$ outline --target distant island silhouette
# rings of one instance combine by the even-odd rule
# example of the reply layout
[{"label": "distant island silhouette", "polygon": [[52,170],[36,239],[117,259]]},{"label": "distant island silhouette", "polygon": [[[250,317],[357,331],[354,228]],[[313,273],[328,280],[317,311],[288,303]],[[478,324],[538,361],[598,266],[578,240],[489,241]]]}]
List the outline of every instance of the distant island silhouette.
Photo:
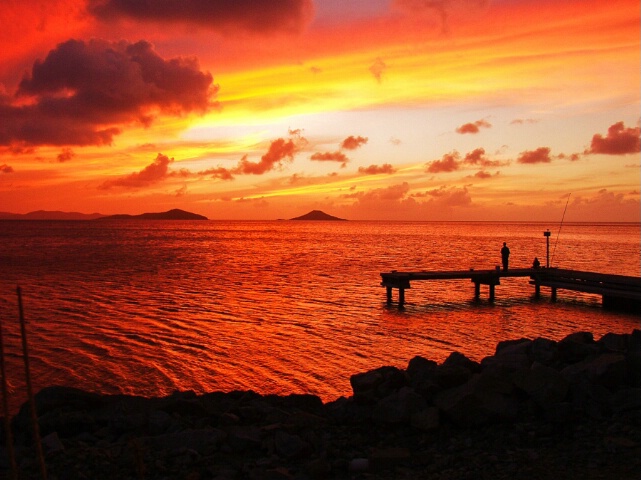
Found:
[{"label": "distant island silhouette", "polygon": [[208,220],[207,217],[189,212],[179,209],[173,209],[165,212],[155,213],[145,213],[138,215],[121,214],[109,215],[105,215],[98,213],[86,214],[75,212],[50,211],[40,210],[31,212],[24,214],[17,214],[5,212],[0,212],[0,220],[93,220],[114,219],[118,220],[125,219],[158,220]]},{"label": "distant island silhouette", "polygon": [[345,221],[347,220],[327,214],[319,210],[313,210],[308,213],[304,215],[290,219],[293,220],[312,220],[316,221],[321,220],[326,221],[324,220],[337,221]]},{"label": "distant island silhouette", "polygon": [[139,220],[208,220],[208,218],[204,216],[179,209],[173,209],[168,211],[159,213],[145,213],[138,215],[120,214],[105,216],[98,219],[100,220],[127,220],[132,219]]},{"label": "distant island silhouette", "polygon": [[97,213],[87,214],[76,212],[50,211],[41,210],[34,211],[24,214],[19,214],[4,212],[0,212],[0,220],[92,220],[104,217],[104,215]]}]

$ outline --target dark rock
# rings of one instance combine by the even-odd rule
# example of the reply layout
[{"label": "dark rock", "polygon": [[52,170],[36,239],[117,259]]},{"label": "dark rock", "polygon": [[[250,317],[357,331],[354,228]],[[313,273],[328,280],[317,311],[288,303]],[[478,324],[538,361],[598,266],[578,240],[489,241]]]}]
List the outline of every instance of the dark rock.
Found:
[{"label": "dark rock", "polygon": [[526,338],[520,338],[522,339],[510,340],[502,341],[498,343],[495,351],[495,355],[498,355],[502,353],[523,353],[527,354],[531,346],[532,341]]},{"label": "dark rock", "polygon": [[458,352],[452,352],[446,359],[443,363],[443,366],[448,367],[462,367],[468,370],[472,373],[478,373],[481,369],[481,365],[477,362],[470,359],[463,354]]},{"label": "dark rock", "polygon": [[596,343],[601,346],[604,351],[620,353],[625,352],[629,349],[629,345],[631,342],[630,335],[626,334],[607,333],[601,338]]},{"label": "dark rock", "polygon": [[395,367],[387,366],[359,374],[351,375],[350,380],[355,400],[361,402],[370,403],[375,401],[388,395],[406,384],[406,378],[404,373],[399,369]]},{"label": "dark rock", "polygon": [[260,428],[256,426],[251,425],[249,426],[233,426],[226,429],[227,434],[226,445],[231,451],[238,452],[242,452],[252,448],[256,449],[260,447],[262,441]]},{"label": "dark rock", "polygon": [[[545,339],[501,341],[496,354],[477,364],[455,351],[440,365],[421,357],[412,358],[405,371],[390,366],[352,375],[353,396],[324,404],[314,395],[261,395],[254,392],[214,392],[198,395],[193,392],[177,392],[163,399],[93,394],[73,389],[54,387],[38,392],[40,430],[50,478],[73,480],[110,480],[115,478],[202,479],[267,478],[302,479],[349,478],[378,480],[421,478],[460,480],[472,478],[600,478],[637,479],[641,462],[641,331],[635,329],[630,335],[608,334],[596,342],[590,333],[580,332],[557,342]],[[12,421],[18,463],[24,480],[40,478],[33,450],[29,411],[24,405]],[[6,448],[0,438],[0,476],[8,470]]]},{"label": "dark rock", "polygon": [[294,458],[299,458],[304,455],[309,451],[309,445],[297,435],[290,434],[284,431],[277,431],[274,437],[274,446],[276,451],[280,456],[291,459]]},{"label": "dark rock", "polygon": [[467,382],[472,377],[472,373],[468,368],[461,366],[451,366],[439,365],[434,372],[434,380],[436,384],[443,389],[447,389],[459,386]]},{"label": "dark rock", "polygon": [[558,347],[561,361],[567,364],[575,363],[583,360],[590,355],[595,355],[600,353],[600,347],[594,342],[593,335],[588,332],[578,332],[567,336],[558,343]]},{"label": "dark rock", "polygon": [[571,382],[586,381],[592,383],[597,383],[614,390],[621,386],[626,384],[626,366],[625,355],[609,353],[593,357],[589,357],[581,361],[562,369],[561,374]]},{"label": "dark rock", "polygon": [[518,405],[512,394],[514,388],[510,381],[490,373],[481,373],[473,376],[470,381],[458,387],[446,390],[438,394],[434,400],[435,405],[447,416],[458,425],[466,427],[484,425],[496,421],[506,421],[513,420],[518,412]]},{"label": "dark rock", "polygon": [[210,454],[218,449],[223,441],[226,437],[226,433],[220,430],[216,429],[197,430],[193,429],[187,429],[177,433],[167,434],[145,437],[141,439],[146,446],[155,450],[165,452],[175,452],[183,449],[187,449],[204,454]]},{"label": "dark rock", "polygon": [[425,409],[427,405],[423,397],[415,392],[410,387],[404,387],[397,391],[380,400],[373,409],[372,418],[376,423],[387,424],[392,424],[409,423],[411,416]]},{"label": "dark rock", "polygon": [[560,402],[564,401],[567,395],[569,387],[569,382],[557,370],[535,362],[530,369],[524,370],[522,375],[514,375],[513,380],[514,384],[526,394],[540,407],[545,410],[549,410],[556,407]]},{"label": "dark rock", "polygon": [[423,431],[435,431],[440,425],[440,420],[439,409],[434,407],[428,407],[417,412],[411,415],[410,424],[413,427]]},{"label": "dark rock", "polygon": [[530,355],[530,359],[533,363],[535,362],[552,367],[558,363],[559,357],[558,345],[555,341],[539,337],[532,341],[529,354]]}]

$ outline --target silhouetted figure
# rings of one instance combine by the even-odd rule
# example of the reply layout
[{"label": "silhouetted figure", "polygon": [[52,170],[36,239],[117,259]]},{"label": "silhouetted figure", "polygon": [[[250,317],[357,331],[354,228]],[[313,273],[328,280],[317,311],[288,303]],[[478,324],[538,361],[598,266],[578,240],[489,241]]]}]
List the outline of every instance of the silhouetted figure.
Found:
[{"label": "silhouetted figure", "polygon": [[509,260],[510,251],[506,244],[506,242],[504,242],[502,247],[501,250],[501,254],[502,260],[503,270],[508,270],[508,266]]},{"label": "silhouetted figure", "polygon": [[532,268],[536,269],[540,268],[540,262],[538,258],[539,257],[535,257],[533,263]]}]

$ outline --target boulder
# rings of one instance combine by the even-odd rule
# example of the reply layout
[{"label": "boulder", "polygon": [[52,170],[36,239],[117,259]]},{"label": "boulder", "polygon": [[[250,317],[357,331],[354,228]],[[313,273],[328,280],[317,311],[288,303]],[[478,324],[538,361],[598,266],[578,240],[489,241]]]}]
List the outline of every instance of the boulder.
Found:
[{"label": "boulder", "polygon": [[578,332],[567,336],[558,343],[559,354],[561,361],[567,364],[572,364],[583,360],[590,355],[595,355],[600,353],[600,347],[594,341],[592,333],[588,332]]},{"label": "boulder", "polygon": [[484,372],[476,374],[466,383],[457,387],[443,391],[436,395],[434,403],[444,414],[458,425],[465,427],[484,425],[492,422],[513,420],[518,415],[519,407],[513,395],[514,387],[508,379],[497,376],[490,372]]},{"label": "boulder", "polygon": [[377,403],[372,412],[372,420],[377,423],[386,424],[395,424],[408,423],[414,414],[427,408],[427,404],[424,398],[409,387],[404,387],[382,399]]},{"label": "boulder", "polygon": [[385,366],[364,373],[352,375],[350,379],[355,401],[359,402],[370,403],[382,398],[399,389],[407,383],[406,377],[403,371],[395,367],[389,366]]},{"label": "boulder", "polygon": [[535,362],[529,370],[524,370],[522,375],[517,375],[513,376],[513,381],[516,387],[520,389],[542,409],[548,411],[557,406],[560,402],[564,401],[568,393],[569,383],[557,370]]}]

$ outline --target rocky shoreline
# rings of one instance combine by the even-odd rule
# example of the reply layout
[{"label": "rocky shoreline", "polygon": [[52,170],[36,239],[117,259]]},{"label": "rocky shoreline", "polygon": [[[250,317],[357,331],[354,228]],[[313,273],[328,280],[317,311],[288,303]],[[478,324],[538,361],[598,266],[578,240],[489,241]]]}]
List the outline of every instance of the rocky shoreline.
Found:
[{"label": "rocky shoreline", "polygon": [[[37,394],[36,403],[49,480],[154,479],[217,480],[246,479],[517,479],[579,478],[592,479],[641,479],[641,329],[627,334],[607,334],[596,341],[589,332],[575,333],[558,342],[542,338],[499,342],[495,354],[476,363],[455,351],[441,365],[419,356],[412,359],[405,370],[388,366],[350,376],[354,396],[326,403],[311,395],[262,395],[252,392],[208,393],[178,392],[162,399],[117,395],[102,395],[65,387],[47,387]],[[24,405],[11,422],[20,479],[41,479],[32,440],[28,405]],[[0,478],[11,478],[4,438],[0,447]]]}]

